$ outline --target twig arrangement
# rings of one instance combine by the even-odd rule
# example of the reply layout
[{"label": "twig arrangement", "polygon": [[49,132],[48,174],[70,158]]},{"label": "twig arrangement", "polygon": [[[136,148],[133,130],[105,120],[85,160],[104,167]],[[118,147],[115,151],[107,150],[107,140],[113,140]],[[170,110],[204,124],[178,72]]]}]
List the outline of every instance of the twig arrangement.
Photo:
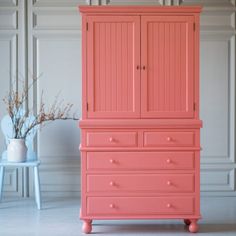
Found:
[{"label": "twig arrangement", "polygon": [[[44,125],[50,121],[61,120],[78,120],[75,113],[72,117],[70,115],[73,105],[74,104],[68,103],[64,103],[64,101],[59,99],[59,95],[55,96],[55,100],[51,106],[47,109],[45,108],[45,104],[43,101],[43,92],[42,90],[40,103],[38,111],[34,115],[34,110],[33,108],[29,110],[23,109],[28,95],[30,90],[36,82],[37,82],[38,78],[33,78],[33,82],[27,86],[23,86],[22,92],[19,92],[11,86],[9,93],[3,98],[3,102],[5,103],[8,115],[10,116],[13,126],[13,135],[15,139],[25,139],[32,129],[40,125]],[[29,119],[29,117],[33,117],[33,119]]]}]

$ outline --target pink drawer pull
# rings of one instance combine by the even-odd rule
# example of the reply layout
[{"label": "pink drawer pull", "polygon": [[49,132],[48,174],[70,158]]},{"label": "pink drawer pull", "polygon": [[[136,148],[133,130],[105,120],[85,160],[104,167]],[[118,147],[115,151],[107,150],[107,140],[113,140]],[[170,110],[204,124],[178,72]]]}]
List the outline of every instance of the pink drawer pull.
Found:
[{"label": "pink drawer pull", "polygon": [[172,185],[171,181],[167,181],[167,185],[169,186]]},{"label": "pink drawer pull", "polygon": [[167,206],[167,208],[171,208],[171,204],[169,203],[165,206]]},{"label": "pink drawer pull", "polygon": [[171,137],[167,137],[167,139],[165,139],[169,142],[173,140],[172,139]]},{"label": "pink drawer pull", "polygon": [[115,186],[116,185],[115,182],[111,181],[110,184],[110,186]]},{"label": "pink drawer pull", "polygon": [[109,207],[114,209],[115,207],[115,205],[111,203],[109,206]]},{"label": "pink drawer pull", "polygon": [[110,163],[113,164],[115,163],[115,160],[111,159],[110,158]]},{"label": "pink drawer pull", "polygon": [[110,142],[114,142],[114,138],[112,137],[110,137],[109,140]]},{"label": "pink drawer pull", "polygon": [[166,161],[169,165],[171,163],[171,159],[167,159]]}]

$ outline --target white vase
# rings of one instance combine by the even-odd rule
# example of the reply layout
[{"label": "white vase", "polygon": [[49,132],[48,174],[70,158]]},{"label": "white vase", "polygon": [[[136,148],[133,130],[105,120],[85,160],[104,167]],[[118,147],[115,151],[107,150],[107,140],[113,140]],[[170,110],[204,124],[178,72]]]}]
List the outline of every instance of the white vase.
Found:
[{"label": "white vase", "polygon": [[24,162],[26,161],[27,151],[27,147],[24,139],[10,139],[10,143],[8,144],[7,151],[7,157],[9,162]]}]

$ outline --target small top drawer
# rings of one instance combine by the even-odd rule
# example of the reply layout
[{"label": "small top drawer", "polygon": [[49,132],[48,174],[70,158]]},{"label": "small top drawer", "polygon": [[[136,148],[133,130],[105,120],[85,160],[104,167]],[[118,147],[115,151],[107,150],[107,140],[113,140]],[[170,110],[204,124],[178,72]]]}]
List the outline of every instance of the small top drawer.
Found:
[{"label": "small top drawer", "polygon": [[86,137],[86,142],[88,147],[135,147],[138,145],[137,138],[137,132],[131,131],[133,132],[109,132],[106,131],[102,132],[87,132]]},{"label": "small top drawer", "polygon": [[195,144],[195,134],[194,132],[186,131],[169,131],[161,132],[155,131],[157,132],[144,132],[144,146],[146,147],[165,146],[194,146]]}]

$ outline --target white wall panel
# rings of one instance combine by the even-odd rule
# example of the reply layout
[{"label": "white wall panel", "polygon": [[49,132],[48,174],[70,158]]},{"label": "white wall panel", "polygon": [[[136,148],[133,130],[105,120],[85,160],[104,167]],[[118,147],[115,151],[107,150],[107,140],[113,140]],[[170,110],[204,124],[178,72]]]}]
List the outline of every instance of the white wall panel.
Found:
[{"label": "white wall panel", "polygon": [[201,185],[201,191],[209,191],[220,192],[218,191],[225,192],[230,192],[234,191],[235,187],[235,169],[233,168],[228,169],[226,168],[222,169],[224,168],[216,169],[217,168],[213,169],[207,170],[202,170],[201,173],[201,180],[202,178]]},{"label": "white wall panel", "polygon": [[17,4],[17,0],[1,0],[0,3],[0,7],[10,7],[18,5]]},{"label": "white wall panel", "polygon": [[80,16],[77,11],[71,10],[56,10],[58,11],[52,10],[41,10],[37,11],[34,11],[33,16],[33,28],[37,30],[44,29],[52,29],[50,30],[61,29],[67,30],[70,29],[79,29],[81,24],[80,23]]},{"label": "white wall panel", "polygon": [[[86,1],[50,1],[38,0],[28,6],[29,18],[28,17],[29,33],[28,37],[29,47],[29,67],[34,75],[41,76],[38,82],[37,87],[32,95],[32,104],[39,104],[40,100],[41,91],[44,90],[44,99],[46,106],[53,103],[58,92],[60,92],[60,98],[67,102],[74,104],[74,108],[80,118],[81,89],[81,19],[76,6],[79,4],[86,4]],[[57,121],[46,126],[38,133],[37,146],[38,154],[42,162],[40,172],[42,190],[44,195],[79,195],[80,187],[80,161],[79,154],[80,132],[77,126],[78,121]],[[48,6],[55,6],[52,8]]]},{"label": "white wall panel", "polygon": [[[91,0],[37,0],[33,0],[34,1],[32,2],[34,7],[77,7],[79,5],[87,5],[89,4]],[[29,0],[29,1],[33,1],[31,0]],[[92,0],[93,1],[95,0]]]},{"label": "white wall panel", "polygon": [[[81,92],[80,88],[81,78],[81,54],[81,43],[80,36],[68,38],[61,38],[57,35],[50,38],[43,38],[37,39],[37,51],[35,51],[37,59],[37,72],[42,75],[39,80],[38,85],[37,101],[40,101],[40,91],[44,90],[44,99],[46,103],[46,107],[54,102],[56,95],[60,92],[59,98],[65,101],[74,104],[74,109],[80,111]],[[79,129],[77,129],[77,121],[59,121],[52,123],[40,131],[39,140],[39,155],[42,156],[79,156],[78,148],[79,144]],[[78,112],[78,116],[80,116],[80,112]]]},{"label": "white wall panel", "polygon": [[112,5],[151,5],[149,4],[154,5],[163,5],[164,1],[165,0],[145,0],[147,1],[141,0],[106,0],[102,1],[103,4]]},{"label": "white wall panel", "polygon": [[201,96],[201,116],[204,121],[204,127],[202,130],[202,137],[201,141],[203,149],[201,153],[202,157],[227,157],[229,152],[228,148],[229,138],[229,83],[229,73],[228,69],[229,61],[229,46],[228,41],[202,41],[201,46]]},{"label": "white wall panel", "polygon": [[0,29],[16,29],[17,27],[17,12],[14,10],[0,10]]},{"label": "white wall panel", "polygon": [[214,7],[229,7],[227,6],[231,7],[235,5],[235,0],[176,0],[176,2],[177,2],[181,5],[201,5],[205,7],[209,7],[207,6]]}]

